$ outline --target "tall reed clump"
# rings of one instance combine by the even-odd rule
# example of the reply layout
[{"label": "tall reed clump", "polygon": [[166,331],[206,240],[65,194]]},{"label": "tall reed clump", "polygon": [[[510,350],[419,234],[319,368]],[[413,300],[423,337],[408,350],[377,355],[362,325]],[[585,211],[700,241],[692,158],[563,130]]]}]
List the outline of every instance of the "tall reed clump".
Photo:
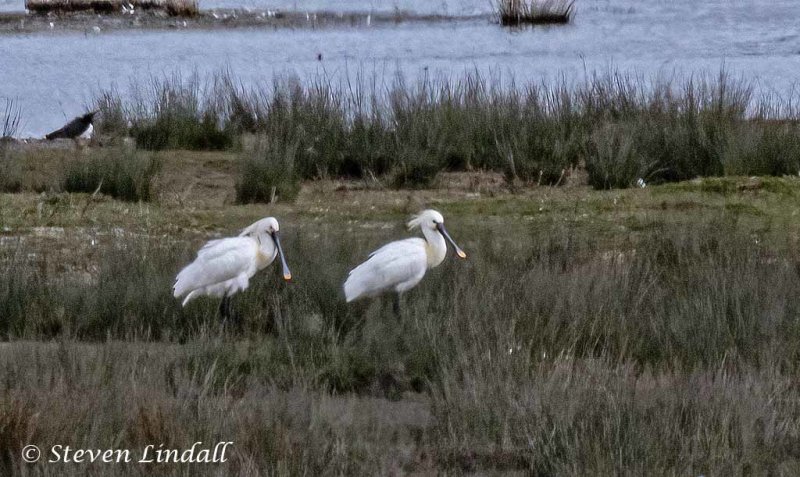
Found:
[{"label": "tall reed clump", "polygon": [[238,203],[254,203],[258,202],[271,203],[277,200],[286,201],[292,201],[300,191],[300,177],[297,172],[296,159],[299,146],[297,142],[289,143],[283,142],[279,139],[262,139],[253,150],[240,153],[239,160],[239,172],[236,184],[236,198]]},{"label": "tall reed clump", "polygon": [[586,144],[585,160],[590,182],[596,188],[624,187],[633,184],[637,177],[642,177],[653,183],[679,181],[701,176],[718,176],[724,173],[725,155],[730,152],[729,143],[734,127],[747,122],[746,113],[752,102],[752,91],[748,85],[730,79],[724,72],[715,80],[692,80],[677,86],[671,83],[656,83],[649,86],[620,75],[594,78],[578,95],[581,107],[596,126]]},{"label": "tall reed clump", "polygon": [[[224,128],[224,120],[223,107],[217,99],[218,82],[204,83],[196,73],[185,80],[178,75],[161,79],[151,78],[150,84],[142,88],[137,87],[132,105],[127,112],[131,124],[130,133],[136,141],[138,147],[151,150],[170,149],[180,149],[219,150],[231,147],[234,143],[234,136]],[[110,98],[106,95],[101,98],[103,103],[113,105],[117,102],[112,93]]]},{"label": "tall reed clump", "polygon": [[574,14],[574,1],[569,0],[495,0],[495,11],[500,23],[505,26],[535,25],[548,24],[565,24],[570,22]]},{"label": "tall reed clump", "polygon": [[776,176],[800,174],[800,126],[796,120],[758,120],[735,126],[732,132],[724,154],[723,168],[726,175],[767,175]]},{"label": "tall reed clump", "polygon": [[0,128],[0,142],[6,142],[14,137],[18,132],[21,125],[22,118],[22,114],[20,106],[10,99],[6,99],[2,117],[2,128]]},{"label": "tall reed clump", "polygon": [[114,89],[112,89],[101,92],[94,102],[94,109],[100,112],[95,118],[94,129],[95,127],[95,135],[100,135],[115,138],[123,138],[128,136],[129,130],[129,116],[124,103],[118,92]]},{"label": "tall reed clump", "polygon": [[149,201],[155,199],[155,193],[154,182],[161,168],[161,163],[153,156],[125,148],[107,149],[92,152],[88,158],[77,159],[69,164],[64,176],[63,187],[65,191],[91,193],[98,192],[126,201]]},{"label": "tall reed clump", "polygon": [[0,128],[0,192],[18,192],[22,187],[22,180],[19,162],[13,159],[14,152],[11,144],[20,127],[22,115],[20,107],[11,100],[6,100],[2,116],[2,128]]},{"label": "tall reed clump", "polygon": [[785,98],[774,94],[769,94],[760,98],[754,109],[749,121],[736,125],[727,148],[723,167],[726,175],[800,175],[800,110],[794,97]]},{"label": "tall reed clump", "polygon": [[[263,124],[259,131],[267,137],[290,144],[296,144],[296,154],[295,170],[301,179],[310,179],[341,175],[348,147],[347,140],[348,133],[347,112],[343,94],[323,81],[312,82],[307,88],[295,80],[275,83],[270,97],[263,106],[264,115]],[[361,157],[356,162],[363,162]]]}]

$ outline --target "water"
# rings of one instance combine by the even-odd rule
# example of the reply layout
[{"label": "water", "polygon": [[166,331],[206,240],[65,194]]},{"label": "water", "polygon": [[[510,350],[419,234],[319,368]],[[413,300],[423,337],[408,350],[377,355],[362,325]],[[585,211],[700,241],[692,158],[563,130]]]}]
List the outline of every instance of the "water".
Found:
[{"label": "water", "polygon": [[[708,2],[643,0],[639,1],[586,0],[578,3],[578,14],[573,25],[512,32],[490,23],[488,19],[442,23],[411,23],[354,28],[310,29],[247,29],[204,31],[123,31],[94,35],[49,33],[0,36],[0,97],[16,98],[24,111],[24,135],[42,135],[85,109],[96,92],[113,85],[125,93],[132,81],[145,81],[150,75],[212,73],[226,68],[245,83],[270,82],[275,75],[351,77],[359,70],[380,75],[389,81],[397,70],[413,80],[424,73],[457,77],[469,70],[515,78],[518,82],[552,80],[562,77],[579,82],[588,73],[613,69],[645,76],[684,76],[701,72],[716,74],[723,66],[730,74],[752,81],[765,90],[789,93],[800,70],[800,36],[794,18],[796,7],[793,1]],[[364,0],[322,2],[318,4],[336,5],[346,9],[372,5]],[[431,5],[425,0],[409,0],[408,5]],[[473,2],[476,9],[484,2]],[[381,3],[382,8],[394,3]],[[289,7],[294,3],[282,0]]]}]

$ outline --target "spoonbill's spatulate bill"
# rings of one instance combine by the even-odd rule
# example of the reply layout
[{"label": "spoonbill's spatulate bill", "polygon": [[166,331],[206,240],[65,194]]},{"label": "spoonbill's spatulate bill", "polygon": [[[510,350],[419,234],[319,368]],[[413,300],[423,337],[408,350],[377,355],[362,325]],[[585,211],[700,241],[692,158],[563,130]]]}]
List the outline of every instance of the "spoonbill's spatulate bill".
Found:
[{"label": "spoonbill's spatulate bill", "polygon": [[183,268],[177,276],[173,291],[176,298],[184,297],[183,306],[199,296],[204,295],[223,299],[220,305],[220,313],[223,318],[230,318],[230,297],[248,288],[250,278],[273,262],[276,256],[280,256],[283,278],[287,281],[291,280],[291,273],[286,262],[279,238],[279,224],[275,218],[269,217],[258,221],[243,230],[239,236],[210,241],[201,248],[195,261]]},{"label": "spoonbill's spatulate bill", "polygon": [[438,266],[445,258],[447,246],[445,241],[449,241],[460,258],[467,258],[465,254],[449,235],[445,229],[443,216],[436,210],[425,210],[413,218],[408,224],[409,229],[420,227],[425,238],[410,238],[389,243],[372,253],[369,259],[351,271],[343,286],[347,302],[364,297],[372,297],[385,292],[393,291],[400,294],[416,286],[421,280],[428,269]]}]

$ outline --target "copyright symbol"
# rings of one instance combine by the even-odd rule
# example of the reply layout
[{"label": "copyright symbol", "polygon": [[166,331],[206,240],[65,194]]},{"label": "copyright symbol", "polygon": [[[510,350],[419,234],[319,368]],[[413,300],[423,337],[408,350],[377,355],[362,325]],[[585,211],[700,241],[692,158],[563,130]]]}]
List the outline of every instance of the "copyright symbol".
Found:
[{"label": "copyright symbol", "polygon": [[22,458],[25,462],[30,463],[35,463],[40,459],[41,455],[41,451],[37,446],[33,445],[26,445],[22,450]]}]

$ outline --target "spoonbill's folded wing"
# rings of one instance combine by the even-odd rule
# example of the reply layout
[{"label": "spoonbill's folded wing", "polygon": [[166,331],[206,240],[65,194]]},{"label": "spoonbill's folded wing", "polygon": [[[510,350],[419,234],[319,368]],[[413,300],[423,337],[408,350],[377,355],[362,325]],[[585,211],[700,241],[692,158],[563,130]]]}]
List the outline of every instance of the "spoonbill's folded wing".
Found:
[{"label": "spoonbill's folded wing", "polygon": [[405,291],[418,283],[424,275],[427,268],[427,255],[425,250],[426,244],[422,238],[411,238],[389,243],[372,253],[369,259],[351,271],[344,285],[346,300],[349,302],[361,297],[373,296],[392,289],[399,292]]},{"label": "spoonbill's folded wing", "polygon": [[235,278],[245,273],[248,277],[255,273],[256,257],[258,250],[256,242],[250,238],[242,237],[231,238],[211,241],[199,251],[197,259],[185,268],[177,275],[174,287],[174,297],[180,297],[193,290],[227,281]]}]

